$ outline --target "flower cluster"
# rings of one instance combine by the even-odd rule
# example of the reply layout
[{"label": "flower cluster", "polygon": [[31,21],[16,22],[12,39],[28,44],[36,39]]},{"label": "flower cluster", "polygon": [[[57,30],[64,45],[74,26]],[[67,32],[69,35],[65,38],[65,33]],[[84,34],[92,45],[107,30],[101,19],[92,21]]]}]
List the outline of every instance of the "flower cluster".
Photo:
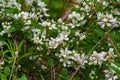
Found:
[{"label": "flower cluster", "polygon": [[[64,48],[66,49],[61,49],[60,52],[59,56],[60,60],[60,62],[63,62],[63,66],[68,66],[66,67],[73,66],[73,61],[75,61],[75,63],[80,64],[83,69],[86,63],[89,65],[96,65],[103,66],[101,65],[105,63],[103,62],[109,62],[115,59],[113,58],[117,56],[115,54],[114,56],[113,48],[110,48],[108,52],[103,51],[99,53],[98,53],[95,51],[93,51],[93,55],[92,53],[89,58],[87,55],[83,54],[81,55],[77,53],[77,52],[73,50],[74,51],[69,51],[68,48]],[[57,55],[58,57],[58,52]]]},{"label": "flower cluster", "polygon": [[118,22],[116,18],[114,18],[112,14],[107,14],[109,13],[103,14],[105,13],[98,12],[97,16],[98,22],[97,22],[101,27],[102,28],[104,29],[105,26],[112,27],[113,26],[114,27],[118,27]]},{"label": "flower cluster", "polygon": [[[9,68],[12,68],[12,66],[16,68],[20,65],[20,67],[23,72],[25,68],[26,73],[30,73],[28,69],[32,70],[33,69],[37,71],[39,71],[34,73],[45,72],[49,67],[56,70],[56,65],[53,64],[58,62],[62,64],[57,65],[58,68],[62,67],[66,67],[65,69],[73,67],[75,70],[80,65],[81,70],[83,74],[88,75],[89,75],[90,79],[86,78],[84,79],[88,80],[93,79],[92,75],[96,76],[93,78],[99,78],[100,76],[96,74],[97,70],[100,71],[98,68],[98,65],[100,69],[104,69],[109,65],[111,61],[115,62],[116,61],[120,61],[118,56],[116,56],[116,53],[119,53],[120,46],[119,39],[120,32],[119,29],[120,23],[119,18],[120,12],[118,7],[118,0],[114,1],[110,0],[78,0],[79,3],[73,2],[71,0],[71,6],[70,10],[71,12],[67,14],[65,14],[66,18],[64,21],[60,16],[56,19],[53,18],[54,15],[50,16],[47,12],[50,10],[46,8],[48,6],[41,0],[21,0],[7,0],[0,0],[0,56],[0,69],[3,71],[0,71],[0,80],[1,78],[1,72],[6,70],[3,70],[4,66],[8,65],[9,63]],[[104,75],[102,70],[100,74],[105,78],[108,80],[115,80],[119,77],[116,73],[111,70],[109,70],[109,66],[106,70],[104,70],[105,76]],[[31,63],[30,66],[26,67],[29,63]],[[115,4],[117,8],[113,8],[114,6]],[[15,70],[17,74],[17,69],[12,71],[14,72]],[[1,60],[2,55],[6,55],[2,58]],[[111,30],[108,33],[109,28]],[[112,31],[111,29],[113,26]],[[63,0],[64,3],[65,0]],[[101,28],[98,27],[100,26]],[[63,65],[61,66],[58,65]],[[86,68],[91,68],[89,69]],[[20,75],[22,74],[21,72]]]},{"label": "flower cluster", "polygon": [[[63,48],[60,49],[60,53],[56,53],[56,57],[57,56],[60,58],[59,61],[62,62],[64,67],[68,67],[73,66],[74,62],[77,63],[78,66],[78,64],[81,65],[82,68],[84,68],[84,66],[87,62],[86,58],[87,59],[88,58],[84,55],[86,54],[79,55],[81,54],[79,54],[75,51],[74,50],[72,51],[68,50],[68,48],[63,49]],[[75,65],[76,65],[76,64],[75,63]],[[74,67],[75,67],[75,66],[74,65]]]},{"label": "flower cluster", "polygon": [[114,58],[115,55],[113,53],[113,48],[110,48],[108,52],[101,51],[103,52],[98,53],[95,51],[92,52],[94,53],[90,56],[89,61],[90,59],[89,65],[93,65],[91,64],[96,65],[100,65],[100,67],[102,63],[103,65],[103,62],[110,60],[112,59],[110,58]]},{"label": "flower cluster", "polygon": [[68,25],[71,25],[72,28],[76,27],[81,26],[84,24],[85,24],[86,20],[84,20],[84,15],[79,14],[81,13],[72,12],[72,13],[68,15],[68,17],[71,21],[72,22]]},{"label": "flower cluster", "polygon": [[55,39],[53,38],[52,37],[49,41],[49,48],[51,48],[56,49],[59,45],[64,43],[65,40],[69,40],[68,35],[70,34],[66,32],[63,32],[59,34]]},{"label": "flower cluster", "polygon": [[79,30],[75,32],[75,36],[80,38],[80,40],[82,40],[86,38],[86,33],[85,32],[81,33]]},{"label": "flower cluster", "polygon": [[0,70],[4,68],[3,65],[4,65],[4,61],[0,61]]},{"label": "flower cluster", "polygon": [[105,76],[107,80],[117,80],[118,79],[118,75],[116,75],[116,73],[112,70],[104,70]]},{"label": "flower cluster", "polygon": [[21,4],[17,3],[16,0],[10,0],[7,2],[6,2],[3,0],[1,0],[0,3],[0,7],[6,8],[10,7],[8,8],[18,8],[16,9],[21,10]]},{"label": "flower cluster", "polygon": [[8,33],[8,36],[10,36],[10,34],[9,30],[11,27],[11,22],[4,22],[2,23],[3,31],[0,32],[1,37],[2,36],[6,33]]},{"label": "flower cluster", "polygon": [[39,36],[40,34],[40,30],[38,29],[32,29],[33,35],[33,39],[32,39],[34,43],[38,43],[42,44],[41,40]]}]

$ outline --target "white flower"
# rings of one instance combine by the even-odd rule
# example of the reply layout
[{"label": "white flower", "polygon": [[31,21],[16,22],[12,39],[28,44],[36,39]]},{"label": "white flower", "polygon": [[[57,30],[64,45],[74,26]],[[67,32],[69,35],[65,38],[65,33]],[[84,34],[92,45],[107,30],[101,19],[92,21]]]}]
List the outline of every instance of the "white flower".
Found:
[{"label": "white flower", "polygon": [[49,43],[49,48],[57,49],[55,48],[57,48],[59,44],[56,40],[57,39],[51,38],[51,40],[49,40],[49,41],[48,45]]},{"label": "white flower", "polygon": [[34,1],[35,0],[25,0],[26,4],[32,6],[32,5]]},{"label": "white flower", "polygon": [[[71,25],[72,29],[73,28],[76,26],[80,26],[84,24],[86,21],[85,19],[84,21],[84,15],[81,15],[81,14],[74,11],[73,13],[72,11],[72,13],[68,15],[68,17],[71,21],[72,22],[68,24]],[[73,25],[74,25],[74,26],[73,26]]]},{"label": "white flower", "polygon": [[18,15],[20,16],[24,19],[26,20],[27,18],[28,20],[29,14],[28,12],[22,12]]},{"label": "white flower", "polygon": [[113,78],[114,80],[118,79],[118,76],[116,74]]},{"label": "white flower", "polygon": [[69,14],[68,17],[70,19],[72,19],[73,15],[71,14]]},{"label": "white flower", "polygon": [[4,61],[2,61],[1,60],[0,65],[4,65]]},{"label": "white flower", "polygon": [[47,69],[47,68],[45,65],[41,65],[42,70],[43,69]]},{"label": "white flower", "polygon": [[94,53],[90,56],[89,61],[90,59],[89,65],[93,64],[96,65],[97,65],[97,64],[101,66],[102,62],[103,56],[102,56],[98,53],[95,51],[92,52]]},{"label": "white flower", "polygon": [[59,35],[55,38],[51,38],[49,41],[49,48],[51,48],[56,49],[60,44],[64,43],[65,39],[66,41],[70,39],[68,37],[69,33],[70,32],[63,32],[59,33]]},{"label": "white flower", "polygon": [[71,59],[71,56],[69,56],[73,53],[69,50],[68,49],[68,48],[63,49],[63,48],[60,49],[60,53],[59,56],[57,52],[57,56],[60,58],[59,61],[62,62],[64,67],[67,67],[65,66],[69,67],[72,63],[70,59]]},{"label": "white flower", "polygon": [[72,52],[67,49],[69,48],[62,49],[61,47],[60,51],[61,55],[59,56],[62,56],[66,58],[66,56],[72,53]]},{"label": "white flower", "polygon": [[109,80],[114,80],[118,79],[118,75],[116,75],[116,74],[113,70],[109,69],[111,70],[104,70],[105,76],[106,79]]},{"label": "white flower", "polygon": [[46,6],[47,5],[43,2],[40,1],[42,0],[38,0],[38,6],[42,7],[42,8]]},{"label": "white flower", "polygon": [[115,48],[110,48],[108,52],[113,53],[114,49]]},{"label": "white flower", "polygon": [[[27,21],[28,20],[29,21],[30,19],[36,19],[36,20],[38,19],[37,16],[35,13],[31,13],[31,12],[29,13],[29,12],[24,12],[24,11],[21,12],[17,14],[15,14],[12,17],[16,19],[20,18],[21,19],[22,18],[23,21]],[[29,20],[28,20],[29,19]]]},{"label": "white flower", "polygon": [[61,18],[59,18],[58,21],[60,23],[62,23],[63,22]]},{"label": "white flower", "polygon": [[31,20],[27,20],[26,22],[25,20],[25,25],[30,25],[31,24]]},{"label": "white flower", "polygon": [[10,35],[9,30],[11,27],[11,23],[13,22],[4,22],[2,23],[3,31],[0,32],[0,35],[4,36],[3,35],[4,33],[8,33],[9,36],[9,33]]},{"label": "white flower", "polygon": [[47,23],[49,22],[45,21],[43,23],[42,21],[42,26],[46,27],[47,26],[49,25]]},{"label": "white flower", "polygon": [[19,52],[17,51],[15,51],[15,55],[18,55]]},{"label": "white flower", "polygon": [[43,44],[42,39],[40,39],[39,34],[40,34],[40,30],[36,28],[32,29],[33,34],[33,38],[32,39],[34,43],[38,43]]},{"label": "white flower", "polygon": [[104,14],[100,12],[98,12],[97,16],[98,22],[97,22],[101,27],[102,28],[104,29],[105,26],[112,27],[112,26],[117,27],[118,27],[118,22],[116,18],[115,17],[114,19],[112,14],[107,14],[109,13]]},{"label": "white flower", "polygon": [[34,36],[38,36],[40,33],[40,29],[34,28],[36,29],[32,29],[32,31],[34,34]]}]

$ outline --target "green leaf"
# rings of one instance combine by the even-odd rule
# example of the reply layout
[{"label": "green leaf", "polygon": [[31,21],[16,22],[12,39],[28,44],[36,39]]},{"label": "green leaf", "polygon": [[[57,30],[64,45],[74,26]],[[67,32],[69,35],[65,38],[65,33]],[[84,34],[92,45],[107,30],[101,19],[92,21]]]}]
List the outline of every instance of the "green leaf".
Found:
[{"label": "green leaf", "polygon": [[14,51],[12,42],[8,39],[7,42],[8,40],[8,44],[6,41],[6,44],[12,56],[14,56]]},{"label": "green leaf", "polygon": [[0,80],[7,80],[7,76],[5,74],[1,74],[0,72]]},{"label": "green leaf", "polygon": [[24,39],[19,43],[18,48],[18,52],[20,52],[24,43]]},{"label": "green leaf", "polygon": [[34,53],[23,53],[25,54],[21,56],[18,60],[18,61],[24,58],[25,57],[31,56],[32,55],[37,53],[32,52]]},{"label": "green leaf", "polygon": [[7,77],[10,73],[10,69],[7,65],[4,69],[4,73]]},{"label": "green leaf", "polygon": [[43,80],[45,80],[42,75],[40,75],[42,79]]},{"label": "green leaf", "polygon": [[2,55],[7,53],[11,51],[8,50],[4,50],[6,51],[0,51],[0,56],[2,56]]},{"label": "green leaf", "polygon": [[15,32],[17,29],[14,27],[12,27],[9,29],[10,33]]},{"label": "green leaf", "polygon": [[120,70],[117,68],[113,66],[110,66],[110,68],[120,75]]},{"label": "green leaf", "polygon": [[49,58],[48,59],[48,65],[51,66],[53,65],[53,59]]},{"label": "green leaf", "polygon": [[103,33],[102,29],[98,28],[99,29],[95,29],[95,32],[101,37],[104,35],[104,31]]},{"label": "green leaf", "polygon": [[26,76],[24,74],[22,77],[17,80],[27,80]]},{"label": "green leaf", "polygon": [[114,64],[119,67],[120,67],[120,63],[112,62]]},{"label": "green leaf", "polygon": [[117,73],[120,74],[120,70],[119,67],[120,69],[120,64],[115,62],[112,62],[111,65],[108,65],[109,68],[113,70]]},{"label": "green leaf", "polygon": [[18,12],[17,8],[5,8],[5,10],[7,13],[11,13],[12,14],[13,13],[17,13]]},{"label": "green leaf", "polygon": [[59,73],[60,80],[69,80],[70,78],[69,74],[68,74],[67,70],[62,70],[60,74]]}]

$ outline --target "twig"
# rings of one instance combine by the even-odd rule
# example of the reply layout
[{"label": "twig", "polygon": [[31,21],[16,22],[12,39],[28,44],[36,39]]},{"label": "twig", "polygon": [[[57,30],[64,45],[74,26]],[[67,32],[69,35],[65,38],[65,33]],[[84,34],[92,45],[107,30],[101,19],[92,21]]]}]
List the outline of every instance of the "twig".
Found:
[{"label": "twig", "polygon": [[[2,61],[4,57],[4,52],[0,60],[0,63],[3,62]],[[1,66],[1,64],[0,64],[0,68]]]},{"label": "twig", "polygon": [[118,50],[113,41],[110,35],[109,36],[109,40],[111,44],[114,48],[117,54],[120,54]]},{"label": "twig", "polygon": [[[51,68],[51,79],[54,80],[55,80],[55,70],[53,66],[55,65],[53,64]],[[52,76],[52,74],[53,74],[53,75]]]},{"label": "twig", "polygon": [[[94,14],[96,13],[97,15],[97,10],[102,4],[104,0],[102,0],[98,5],[96,9],[95,9],[93,13],[91,13],[91,15],[89,19],[87,19],[89,20],[85,22],[89,24],[85,25],[87,26],[85,27],[90,26],[88,25],[93,21],[91,20]],[[95,8],[95,7],[94,6],[94,8]],[[88,21],[89,21],[89,22],[88,23]]]},{"label": "twig", "polygon": [[73,0],[69,0],[70,2],[76,5],[82,6],[80,5],[82,4],[72,1]]},{"label": "twig", "polygon": [[58,62],[48,70],[44,75],[47,75],[51,70],[52,69],[56,67],[58,67],[56,66],[60,63]]},{"label": "twig", "polygon": [[[10,75],[9,80],[11,80],[13,73],[13,72],[15,65],[18,54],[15,54],[14,52],[15,57],[14,55],[14,59],[11,72]],[[15,41],[13,37],[12,38],[16,45],[15,46],[17,52],[18,50],[17,42]]]},{"label": "twig", "polygon": [[79,70],[81,66],[80,64],[78,67],[71,77],[70,80],[73,80],[74,77]]},{"label": "twig", "polygon": [[[98,46],[100,42],[101,43],[104,38],[109,34],[114,27],[111,27],[109,31],[98,41],[96,45],[94,45],[92,49],[88,52],[88,57],[92,52],[97,46],[97,44]],[[81,64],[80,64],[74,73],[71,77],[70,80],[72,80],[76,74],[79,70],[81,66]]]},{"label": "twig", "polygon": [[98,45],[102,42],[102,41],[111,31],[114,27],[111,27],[109,31],[106,33],[105,34],[97,43],[97,44],[93,46],[93,47],[88,53],[89,56],[92,52],[97,46]]},{"label": "twig", "polygon": [[13,72],[13,70],[15,66],[16,60],[16,55],[14,58],[13,66],[12,64],[12,69],[10,75],[9,80],[11,80]]}]

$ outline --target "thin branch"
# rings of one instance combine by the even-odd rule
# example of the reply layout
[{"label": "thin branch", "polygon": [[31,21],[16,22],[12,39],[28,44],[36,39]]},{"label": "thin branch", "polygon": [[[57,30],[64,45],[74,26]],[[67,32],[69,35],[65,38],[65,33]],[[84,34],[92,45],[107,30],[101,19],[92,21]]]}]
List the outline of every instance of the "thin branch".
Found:
[{"label": "thin branch", "polygon": [[73,80],[74,77],[79,70],[81,66],[80,64],[78,67],[71,77],[70,80]]},{"label": "thin branch", "polygon": [[54,65],[54,63],[51,67],[51,79],[54,80],[55,80],[55,68],[53,67]]},{"label": "thin branch", "polygon": [[[111,31],[114,27],[111,27],[109,31],[98,41],[96,45],[94,45],[92,49],[88,52],[88,55],[89,57],[92,52],[103,40]],[[70,80],[72,80],[76,74],[79,70],[81,66],[81,64],[80,64],[74,73],[71,77]]]},{"label": "thin branch", "polygon": [[69,0],[70,2],[76,5],[82,6],[81,5],[83,4],[75,2],[71,0]]},{"label": "thin branch", "polygon": [[[10,75],[9,80],[11,80],[12,76],[13,76],[13,72],[16,62],[16,60],[18,55],[14,53],[15,57],[14,55],[14,59],[11,72]],[[18,51],[18,47],[17,43],[12,36],[11,36],[13,40],[15,43],[15,47],[16,51]]]},{"label": "thin branch", "polygon": [[16,60],[16,55],[14,58],[13,66],[12,64],[12,69],[10,75],[9,80],[11,80],[13,74],[13,70],[15,66]]},{"label": "thin branch", "polygon": [[111,44],[114,48],[117,54],[120,54],[118,50],[113,41],[113,40],[109,34],[109,40]]},{"label": "thin branch", "polygon": [[89,56],[92,52],[103,40],[111,31],[114,27],[111,27],[109,31],[106,33],[105,34],[97,43],[97,44],[93,46],[93,47],[88,53]]},{"label": "thin branch", "polygon": [[58,67],[56,66],[60,63],[58,61],[56,64],[49,69],[48,70],[44,75],[47,75],[51,70],[52,69],[56,67]]},{"label": "thin branch", "polygon": [[[4,57],[4,52],[0,60],[0,63],[3,62],[2,61]],[[0,68],[1,66],[1,64],[0,64]]]},{"label": "thin branch", "polygon": [[[94,11],[95,12],[91,13],[91,15],[87,21],[85,22],[87,23],[86,27],[90,25],[90,24],[93,20],[92,21],[93,15],[97,14],[97,11],[102,4],[104,0],[102,0],[98,5]],[[94,6],[94,8],[95,8],[95,7]]]}]

